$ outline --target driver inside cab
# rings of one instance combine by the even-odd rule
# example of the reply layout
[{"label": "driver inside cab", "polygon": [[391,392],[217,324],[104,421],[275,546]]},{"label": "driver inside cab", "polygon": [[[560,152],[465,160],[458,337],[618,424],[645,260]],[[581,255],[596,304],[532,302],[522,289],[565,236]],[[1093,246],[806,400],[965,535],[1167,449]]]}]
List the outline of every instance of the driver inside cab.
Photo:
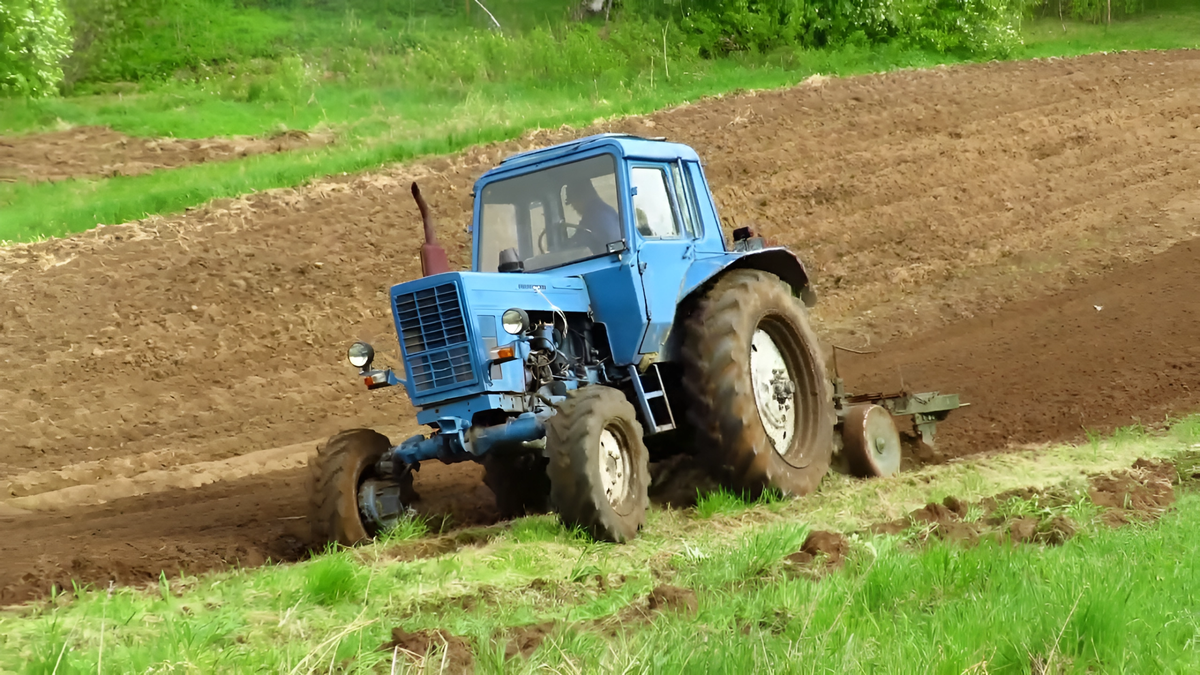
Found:
[{"label": "driver inside cab", "polygon": [[605,253],[609,243],[623,239],[622,230],[617,211],[600,197],[590,179],[583,179],[568,184],[565,199],[566,203],[581,216],[576,233],[569,238],[570,245],[587,247],[595,254]]}]

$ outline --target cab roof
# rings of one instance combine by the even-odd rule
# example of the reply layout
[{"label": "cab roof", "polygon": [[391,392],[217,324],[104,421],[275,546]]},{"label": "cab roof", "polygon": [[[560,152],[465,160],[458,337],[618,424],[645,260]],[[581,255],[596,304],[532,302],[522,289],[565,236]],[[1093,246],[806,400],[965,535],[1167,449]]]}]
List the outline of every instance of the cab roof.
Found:
[{"label": "cab roof", "polygon": [[611,145],[620,157],[659,161],[686,160],[700,162],[698,154],[689,146],[679,143],[669,142],[659,138],[646,138],[628,134],[604,133],[512,155],[504,159],[499,165],[483,175],[479,182],[492,178],[495,174],[503,174],[552,162],[577,154]]}]

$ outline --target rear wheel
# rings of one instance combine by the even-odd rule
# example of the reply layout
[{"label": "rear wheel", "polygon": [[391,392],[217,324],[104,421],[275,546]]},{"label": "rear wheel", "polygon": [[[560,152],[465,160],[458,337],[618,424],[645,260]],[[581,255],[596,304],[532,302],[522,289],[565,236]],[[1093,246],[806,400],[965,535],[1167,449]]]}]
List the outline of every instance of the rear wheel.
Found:
[{"label": "rear wheel", "polygon": [[355,429],[337,433],[310,455],[309,516],[312,543],[317,546],[333,543],[351,546],[377,536],[381,528],[373,519],[365,517],[360,506],[361,489],[370,480],[372,487],[389,485],[391,493],[399,493],[401,502],[409,503],[417,497],[412,489],[412,472],[405,472],[403,480],[395,484],[386,477],[377,476],[375,465],[391,445],[387,437],[369,429]]},{"label": "rear wheel", "polygon": [[808,323],[806,312],[779,277],[757,270],[735,270],[725,275],[708,292],[688,319],[684,347],[685,387],[689,396],[689,419],[698,436],[700,451],[719,479],[734,489],[755,496],[768,486],[796,496],[812,492],[829,469],[835,422],[832,393],[816,337]]},{"label": "rear wheel", "polygon": [[619,390],[593,384],[570,393],[547,424],[547,448],[550,460],[548,469],[551,485],[551,502],[565,525],[582,527],[597,539],[622,543],[634,538],[645,520],[649,484],[648,453],[642,439],[643,431],[632,405]]}]

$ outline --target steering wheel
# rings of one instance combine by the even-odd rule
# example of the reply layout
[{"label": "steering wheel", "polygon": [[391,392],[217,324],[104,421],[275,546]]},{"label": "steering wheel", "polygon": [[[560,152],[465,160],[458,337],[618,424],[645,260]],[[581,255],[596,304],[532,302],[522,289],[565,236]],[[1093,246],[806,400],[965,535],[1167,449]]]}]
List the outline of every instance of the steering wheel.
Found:
[{"label": "steering wheel", "polygon": [[[590,234],[591,230],[580,225],[562,221],[550,226],[556,228],[563,228],[564,232],[568,230],[575,230],[577,235],[579,231],[586,232]],[[547,227],[538,235],[537,246],[541,254],[549,253],[546,247],[546,241],[548,232],[551,228]],[[568,239],[575,235],[567,234]]]}]

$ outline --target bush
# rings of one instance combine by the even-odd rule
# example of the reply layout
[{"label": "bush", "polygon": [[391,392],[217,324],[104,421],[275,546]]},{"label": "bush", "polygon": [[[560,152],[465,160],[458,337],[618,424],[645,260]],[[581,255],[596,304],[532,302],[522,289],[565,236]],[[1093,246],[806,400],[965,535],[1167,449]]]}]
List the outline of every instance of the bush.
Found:
[{"label": "bush", "polygon": [[1004,56],[1021,44],[1016,26],[1027,0],[858,0],[854,2],[839,0],[696,0],[683,13],[681,26],[698,40],[702,53],[708,56],[718,56],[738,51],[760,52],[786,46],[809,48],[850,44],[868,44],[894,42],[949,53],[967,55]]},{"label": "bush", "polygon": [[57,0],[3,0],[0,4],[0,95],[40,97],[55,93],[63,77],[62,62],[70,50],[70,30],[66,16]]}]

